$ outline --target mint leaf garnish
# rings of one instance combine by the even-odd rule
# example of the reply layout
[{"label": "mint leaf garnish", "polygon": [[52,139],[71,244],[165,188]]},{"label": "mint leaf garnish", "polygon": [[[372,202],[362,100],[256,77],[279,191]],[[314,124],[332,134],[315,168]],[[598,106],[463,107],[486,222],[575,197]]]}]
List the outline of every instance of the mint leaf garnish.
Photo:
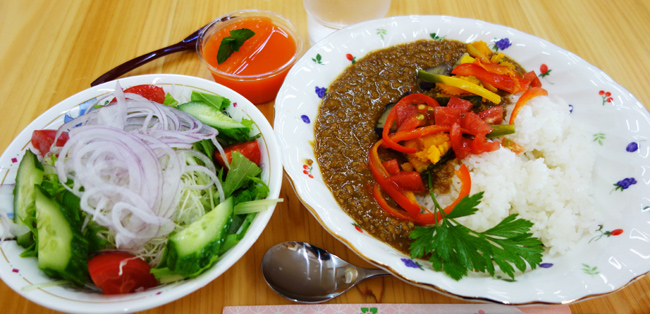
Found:
[{"label": "mint leaf garnish", "polygon": [[231,56],[233,52],[238,51],[245,41],[249,39],[255,35],[253,31],[249,29],[244,28],[230,31],[230,36],[223,38],[218,50],[217,57],[218,64],[221,64],[227,60]]}]

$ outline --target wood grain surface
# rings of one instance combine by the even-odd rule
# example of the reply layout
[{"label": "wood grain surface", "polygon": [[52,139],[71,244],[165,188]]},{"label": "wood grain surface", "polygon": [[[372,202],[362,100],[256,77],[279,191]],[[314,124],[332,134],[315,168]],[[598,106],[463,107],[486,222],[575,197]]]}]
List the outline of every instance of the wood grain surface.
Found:
[{"label": "wood grain surface", "polygon": [[[37,116],[64,99],[89,87],[93,80],[120,63],[147,52],[178,42],[192,32],[220,15],[240,9],[259,9],[277,12],[291,20],[297,27],[307,44],[307,17],[300,0],[239,0],[235,1],[201,0],[194,1],[180,0],[135,1],[127,0],[0,0],[0,124],[3,130],[0,140],[0,151],[4,150],[18,133]],[[459,0],[393,0],[388,15],[431,14],[472,18],[508,26],[545,39],[576,54],[605,72],[636,96],[648,109],[650,105],[649,70],[650,0],[501,0],[481,1]],[[302,205],[285,178],[282,195],[285,201],[279,204],[269,224],[258,241],[236,265],[207,286],[179,300],[148,311],[145,313],[220,313],[224,306],[290,304],[268,288],[261,275],[260,262],[267,249],[278,242],[290,240],[307,241],[326,249],[359,266],[372,267],[326,232]],[[368,280],[331,303],[462,303],[467,302],[406,284],[397,278],[383,277]],[[650,313],[650,279],[644,277],[613,294],[569,305],[573,313]],[[211,79],[209,72],[201,65],[195,53],[187,52],[168,56],[150,63],[127,74],[171,73],[189,75]],[[55,312],[26,300],[0,281],[0,313],[51,313]],[[258,106],[272,123],[274,103]]]}]

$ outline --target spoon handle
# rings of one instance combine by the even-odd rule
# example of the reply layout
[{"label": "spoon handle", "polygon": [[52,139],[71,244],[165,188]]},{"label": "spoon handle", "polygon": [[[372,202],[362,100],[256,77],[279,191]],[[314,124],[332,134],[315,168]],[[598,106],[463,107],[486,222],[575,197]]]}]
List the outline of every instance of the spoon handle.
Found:
[{"label": "spoon handle", "polygon": [[91,86],[95,86],[105,82],[110,81],[144,64],[156,59],[176,52],[195,49],[193,43],[189,43],[184,41],[179,42],[179,43],[153,51],[130,60],[114,68],[101,76],[91,83]]},{"label": "spoon handle", "polygon": [[359,277],[365,279],[380,276],[385,276],[390,275],[390,273],[382,269],[370,269],[364,268],[360,270],[361,273]]}]

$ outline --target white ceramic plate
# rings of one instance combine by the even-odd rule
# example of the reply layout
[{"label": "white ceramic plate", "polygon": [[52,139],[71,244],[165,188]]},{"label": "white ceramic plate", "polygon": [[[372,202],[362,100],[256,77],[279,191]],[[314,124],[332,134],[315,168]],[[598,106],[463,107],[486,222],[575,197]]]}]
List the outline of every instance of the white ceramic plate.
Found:
[{"label": "white ceramic plate", "polygon": [[[650,271],[650,197],[650,172],[648,168],[650,152],[650,115],[643,105],[631,94],[602,71],[570,52],[539,38],[507,27],[474,20],[443,16],[399,16],[370,21],[351,26],[335,33],[313,46],[291,70],[276,100],[274,126],[280,142],[285,170],[302,202],[328,231],[365,259],[391,272],[400,279],[418,286],[466,299],[518,305],[535,304],[565,304],[610,293],[625,286]],[[397,44],[434,37],[452,39],[467,42],[482,40],[511,56],[528,70],[547,73],[541,80],[548,92],[566,99],[570,105],[574,119],[584,122],[594,138],[593,143],[597,158],[593,176],[597,208],[605,217],[595,239],[585,238],[573,252],[558,258],[545,258],[539,268],[518,276],[514,282],[473,275],[457,282],[442,273],[433,271],[427,262],[418,260],[422,267],[418,267],[410,258],[355,227],[351,218],[342,211],[323,181],[313,153],[314,134],[313,129],[320,101],[319,95],[355,58],[360,59],[369,52]],[[615,191],[614,185],[627,178],[633,178],[635,183]],[[542,65],[548,66],[548,71],[542,70]]]},{"label": "white ceramic plate", "polygon": [[[53,281],[38,270],[36,258],[22,258],[18,255],[24,250],[13,241],[6,241],[0,244],[0,277],[14,290],[28,299],[41,305],[58,311],[80,313],[125,313],[146,310],[178,299],[206,285],[226,271],[243,256],[259,237],[273,213],[274,205],[258,214],[245,236],[238,244],[225,254],[217,264],[204,273],[195,278],[168,285],[164,285],[141,292],[123,295],[107,296],[68,286],[46,287],[35,289],[29,287]],[[282,175],[281,155],[275,135],[265,116],[249,101],[230,89],[211,81],[189,76],[160,74],[129,77],[118,80],[122,88],[142,84],[154,84],[162,87],[180,101],[189,101],[189,96],[192,90],[221,95],[232,101],[229,111],[234,118],[239,120],[243,117],[254,121],[254,127],[263,134],[258,140],[262,153],[262,178],[270,188],[269,198],[278,198],[281,187]],[[0,158],[0,176],[2,184],[13,184],[18,164],[25,150],[32,147],[30,141],[32,132],[37,129],[55,128],[62,124],[67,115],[75,116],[97,97],[112,93],[116,86],[116,82],[107,82],[74,95],[56,105],[40,116],[24,129],[9,146]]]}]

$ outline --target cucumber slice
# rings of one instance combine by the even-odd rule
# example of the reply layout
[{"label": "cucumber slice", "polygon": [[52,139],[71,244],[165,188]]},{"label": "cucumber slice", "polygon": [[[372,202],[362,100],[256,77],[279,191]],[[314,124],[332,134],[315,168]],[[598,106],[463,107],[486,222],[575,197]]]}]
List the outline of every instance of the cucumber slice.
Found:
[{"label": "cucumber slice", "polygon": [[65,279],[79,285],[84,285],[89,279],[87,267],[88,257],[88,243],[81,233],[81,222],[78,213],[65,208],[57,201],[45,192],[39,185],[34,189],[35,201],[35,213],[38,235],[37,239],[38,247],[38,267],[50,276]]},{"label": "cucumber slice", "polygon": [[177,107],[178,109],[194,116],[202,122],[219,130],[238,129],[247,129],[247,127],[233,119],[215,107],[203,102],[194,101],[182,104]]},{"label": "cucumber slice", "polygon": [[18,168],[14,190],[14,219],[16,224],[26,226],[30,228],[28,232],[17,236],[17,242],[18,244],[26,248],[34,243],[33,235],[31,231],[34,227],[35,199],[35,185],[42,183],[44,170],[36,155],[29,150],[27,150],[20,163]]},{"label": "cucumber slice", "polygon": [[211,211],[191,224],[181,231],[171,236],[168,241],[166,262],[169,269],[185,277],[194,277],[211,266],[216,262],[220,248],[225,239],[228,230],[233,219],[234,205],[233,198],[229,198],[220,204]]}]

